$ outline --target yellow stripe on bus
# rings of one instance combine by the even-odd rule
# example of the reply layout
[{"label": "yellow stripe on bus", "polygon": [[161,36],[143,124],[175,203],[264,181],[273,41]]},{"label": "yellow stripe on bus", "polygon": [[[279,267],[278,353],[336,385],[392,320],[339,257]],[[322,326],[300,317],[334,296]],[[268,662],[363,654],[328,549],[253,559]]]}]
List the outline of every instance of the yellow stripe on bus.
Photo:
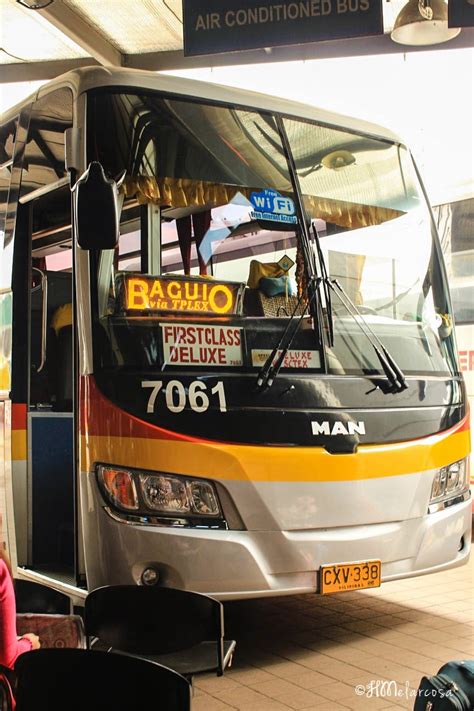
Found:
[{"label": "yellow stripe on bus", "polygon": [[27,460],[27,434],[26,430],[11,430],[11,440],[12,460]]},{"label": "yellow stripe on bus", "polygon": [[470,448],[470,433],[468,429],[447,436],[441,434],[414,441],[393,444],[361,446],[356,454],[331,455],[321,448],[261,446],[185,442],[139,438],[93,436],[81,437],[81,471],[90,471],[95,462],[111,463],[117,465],[225,480],[260,481],[337,481],[370,479],[414,473],[442,467],[468,455]]}]

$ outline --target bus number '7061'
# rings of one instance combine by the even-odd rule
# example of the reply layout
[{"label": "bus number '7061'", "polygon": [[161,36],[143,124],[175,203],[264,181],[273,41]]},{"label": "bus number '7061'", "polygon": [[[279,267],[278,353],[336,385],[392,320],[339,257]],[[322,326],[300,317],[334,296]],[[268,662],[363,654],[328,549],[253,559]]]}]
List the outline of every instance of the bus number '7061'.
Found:
[{"label": "bus number '7061'", "polygon": [[[151,388],[151,392],[147,406],[147,413],[154,413],[156,400],[161,391],[164,395],[165,403],[168,410],[174,413],[180,413],[186,408],[187,400],[191,410],[198,413],[202,413],[208,410],[210,403],[210,399],[207,393],[207,385],[199,380],[192,381],[189,385],[188,392],[182,382],[175,380],[170,380],[163,388],[163,381],[155,380],[149,380],[141,382],[142,388]],[[215,386],[211,388],[210,393],[217,396],[220,412],[227,412],[224,384],[222,381],[218,381]]]}]

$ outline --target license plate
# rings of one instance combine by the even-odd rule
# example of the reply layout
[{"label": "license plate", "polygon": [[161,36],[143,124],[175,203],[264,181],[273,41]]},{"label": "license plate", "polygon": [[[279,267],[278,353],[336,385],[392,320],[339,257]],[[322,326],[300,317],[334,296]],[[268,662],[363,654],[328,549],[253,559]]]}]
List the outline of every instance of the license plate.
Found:
[{"label": "license plate", "polygon": [[347,564],[328,565],[320,567],[319,576],[319,592],[324,595],[334,593],[354,590],[375,588],[381,586],[381,561],[373,560]]}]

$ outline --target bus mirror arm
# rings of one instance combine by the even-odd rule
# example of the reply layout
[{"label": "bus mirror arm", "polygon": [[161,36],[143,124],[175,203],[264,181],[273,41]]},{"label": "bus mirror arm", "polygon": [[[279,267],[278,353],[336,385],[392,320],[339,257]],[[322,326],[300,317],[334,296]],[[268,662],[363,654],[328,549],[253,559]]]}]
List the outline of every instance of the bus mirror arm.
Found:
[{"label": "bus mirror arm", "polygon": [[[85,250],[98,250],[113,249],[118,245],[119,229],[118,187],[115,181],[106,177],[103,167],[99,162],[93,161],[80,177],[72,189],[74,197],[73,201],[74,209],[74,226],[79,247]],[[120,183],[125,178],[123,174]]]}]

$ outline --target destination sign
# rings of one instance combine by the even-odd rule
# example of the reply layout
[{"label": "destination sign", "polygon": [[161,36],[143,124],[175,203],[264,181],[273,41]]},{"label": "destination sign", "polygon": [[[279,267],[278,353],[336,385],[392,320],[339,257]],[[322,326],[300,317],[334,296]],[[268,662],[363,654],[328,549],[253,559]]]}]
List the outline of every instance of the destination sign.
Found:
[{"label": "destination sign", "polygon": [[122,308],[128,312],[167,312],[190,313],[194,315],[229,315],[240,313],[241,307],[241,296],[244,285],[240,283],[228,282],[224,283],[206,279],[183,277],[168,277],[130,276],[126,275],[124,279],[124,288],[122,292]]},{"label": "destination sign", "polygon": [[[295,368],[300,369],[315,368],[319,368],[321,364],[319,351],[309,351],[289,350],[285,355],[282,365],[283,368]],[[252,349],[252,365],[259,368],[265,364],[271,352],[270,350],[258,350]],[[281,354],[281,350],[275,354],[273,364],[275,364]]]},{"label": "destination sign", "polygon": [[184,55],[189,56],[305,43],[332,39],[383,34],[382,0],[278,0],[225,0],[183,0]]},{"label": "destination sign", "polygon": [[241,329],[237,327],[225,326],[214,326],[194,324],[183,324],[170,323],[161,324],[164,362],[173,365],[241,366],[243,362],[242,357],[242,346]]}]

